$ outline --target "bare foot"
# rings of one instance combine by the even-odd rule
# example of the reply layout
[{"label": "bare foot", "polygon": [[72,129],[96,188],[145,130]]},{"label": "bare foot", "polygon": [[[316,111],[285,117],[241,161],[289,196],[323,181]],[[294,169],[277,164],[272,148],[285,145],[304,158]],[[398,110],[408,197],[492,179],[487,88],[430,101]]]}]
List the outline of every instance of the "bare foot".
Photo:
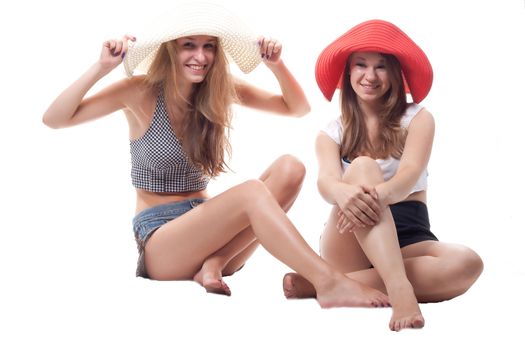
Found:
[{"label": "bare foot", "polygon": [[194,277],[193,280],[197,282],[203,286],[208,293],[212,293],[224,295],[229,296],[231,295],[231,291],[228,285],[224,281],[220,273],[216,273],[211,271],[207,271],[205,272],[203,267]]},{"label": "bare foot", "polygon": [[298,298],[316,298],[316,291],[314,287],[310,282],[300,275],[296,273],[287,273],[283,278],[283,289],[285,297],[289,299]]},{"label": "bare foot", "polygon": [[315,288],[316,292],[316,299],[322,308],[341,307],[385,307],[390,306],[389,299],[385,294],[377,290],[347,277],[342,274],[338,274],[334,276],[334,278],[329,280]]},{"label": "bare foot", "polygon": [[389,326],[392,331],[399,331],[406,328],[423,328],[425,321],[420,310],[417,300],[414,294],[413,289],[410,284],[408,286],[404,286],[395,290],[390,292],[390,299],[392,302],[393,313],[390,321]]}]

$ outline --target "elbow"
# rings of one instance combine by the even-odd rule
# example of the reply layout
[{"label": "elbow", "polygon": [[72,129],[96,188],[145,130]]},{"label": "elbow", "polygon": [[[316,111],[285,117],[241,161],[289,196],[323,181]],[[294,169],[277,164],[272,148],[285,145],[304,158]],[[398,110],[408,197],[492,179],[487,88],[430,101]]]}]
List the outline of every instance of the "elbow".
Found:
[{"label": "elbow", "polygon": [[311,111],[311,107],[309,103],[306,103],[303,107],[301,111],[298,116],[298,117],[302,117],[310,113]]},{"label": "elbow", "polygon": [[44,114],[44,115],[42,118],[42,123],[46,126],[52,129],[59,129],[65,127],[62,125],[53,120],[55,118],[51,118],[48,114]]},{"label": "elbow", "polygon": [[300,117],[302,117],[310,113],[311,109],[310,104],[307,102],[306,102],[291,112],[291,116],[299,118]]}]

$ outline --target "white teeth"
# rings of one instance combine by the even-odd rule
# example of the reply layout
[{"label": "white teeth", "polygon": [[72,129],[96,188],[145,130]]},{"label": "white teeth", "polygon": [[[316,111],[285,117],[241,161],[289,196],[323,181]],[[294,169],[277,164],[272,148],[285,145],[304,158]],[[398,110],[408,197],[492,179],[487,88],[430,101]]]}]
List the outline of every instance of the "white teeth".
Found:
[{"label": "white teeth", "polygon": [[193,70],[203,70],[204,68],[204,66],[202,65],[188,65],[190,69],[191,68]]}]

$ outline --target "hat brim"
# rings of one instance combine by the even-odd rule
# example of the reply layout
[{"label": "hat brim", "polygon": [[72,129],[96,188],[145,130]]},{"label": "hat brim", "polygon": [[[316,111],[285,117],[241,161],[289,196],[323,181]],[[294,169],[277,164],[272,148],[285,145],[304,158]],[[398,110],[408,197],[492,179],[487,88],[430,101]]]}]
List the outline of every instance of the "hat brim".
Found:
[{"label": "hat brim", "polygon": [[161,44],[178,38],[195,35],[207,35],[217,37],[229,61],[235,63],[243,73],[248,73],[257,67],[261,60],[257,39],[246,24],[230,11],[217,4],[201,2],[183,3],[175,9],[157,18],[149,25],[144,33],[138,33],[136,41],[129,41],[129,47],[123,63],[126,74],[131,77],[137,70],[146,74],[154,59]]},{"label": "hat brim", "polygon": [[369,20],[354,27],[326,47],[321,53],[316,63],[315,75],[319,87],[326,99],[330,101],[340,81],[347,61],[350,55],[355,52],[376,52],[393,55],[399,60],[405,81],[414,102],[418,103],[426,97],[432,85],[433,77],[432,67],[427,57],[421,48],[396,26],[386,21],[380,20]]}]

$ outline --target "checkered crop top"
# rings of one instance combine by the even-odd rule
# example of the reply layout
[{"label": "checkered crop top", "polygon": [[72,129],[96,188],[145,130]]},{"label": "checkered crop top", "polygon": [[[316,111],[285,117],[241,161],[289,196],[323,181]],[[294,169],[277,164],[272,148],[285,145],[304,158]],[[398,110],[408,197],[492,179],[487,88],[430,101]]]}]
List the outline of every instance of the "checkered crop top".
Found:
[{"label": "checkered crop top", "polygon": [[152,120],[149,128],[142,137],[130,141],[131,163],[131,176],[133,185],[138,188],[153,192],[168,192],[175,193],[180,192],[197,191],[205,189],[209,181],[209,177],[193,164],[184,150],[179,140],[172,129],[162,91],[158,96]]}]

